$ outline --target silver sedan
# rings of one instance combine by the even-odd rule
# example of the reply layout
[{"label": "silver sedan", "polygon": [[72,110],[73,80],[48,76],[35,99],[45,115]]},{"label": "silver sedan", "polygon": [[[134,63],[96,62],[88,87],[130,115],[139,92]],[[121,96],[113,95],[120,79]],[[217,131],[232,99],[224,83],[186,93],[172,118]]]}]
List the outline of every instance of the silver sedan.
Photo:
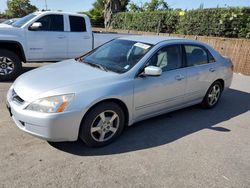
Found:
[{"label": "silver sedan", "polygon": [[9,89],[7,96],[7,106],[12,117],[17,126],[22,130],[38,137],[51,141],[75,141],[79,137],[89,146],[102,146],[108,144],[121,134],[125,126],[130,125],[136,122],[175,110],[200,103],[203,108],[212,108],[217,104],[223,91],[229,87],[232,81],[233,67],[231,60],[222,56],[208,45],[200,42],[186,39],[146,36],[128,36],[111,41],[81,57],[36,69],[20,76]]}]

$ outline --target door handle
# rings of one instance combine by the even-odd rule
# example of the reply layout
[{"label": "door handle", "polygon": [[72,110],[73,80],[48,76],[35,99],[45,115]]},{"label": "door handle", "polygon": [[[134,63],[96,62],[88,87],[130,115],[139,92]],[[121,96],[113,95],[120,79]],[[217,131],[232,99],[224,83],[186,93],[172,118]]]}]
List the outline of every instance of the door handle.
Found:
[{"label": "door handle", "polygon": [[58,39],[65,39],[67,37],[65,36],[59,36]]},{"label": "door handle", "polygon": [[90,39],[90,37],[86,36],[87,37],[83,37],[83,39]]},{"label": "door handle", "polygon": [[174,78],[179,81],[180,81],[184,79],[185,77],[182,75],[178,75]]},{"label": "door handle", "polygon": [[215,72],[215,68],[210,68],[209,71],[211,72]]}]

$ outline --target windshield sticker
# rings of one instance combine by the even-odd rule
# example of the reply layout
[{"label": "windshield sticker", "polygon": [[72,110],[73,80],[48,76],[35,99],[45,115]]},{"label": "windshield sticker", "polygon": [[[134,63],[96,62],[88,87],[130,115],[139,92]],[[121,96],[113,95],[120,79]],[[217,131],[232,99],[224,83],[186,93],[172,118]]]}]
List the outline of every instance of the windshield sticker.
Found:
[{"label": "windshield sticker", "polygon": [[129,65],[127,65],[123,68],[126,69],[127,69],[131,66]]},{"label": "windshield sticker", "polygon": [[140,43],[139,42],[133,45],[136,46],[146,50],[146,49],[150,48],[150,46],[146,44]]}]

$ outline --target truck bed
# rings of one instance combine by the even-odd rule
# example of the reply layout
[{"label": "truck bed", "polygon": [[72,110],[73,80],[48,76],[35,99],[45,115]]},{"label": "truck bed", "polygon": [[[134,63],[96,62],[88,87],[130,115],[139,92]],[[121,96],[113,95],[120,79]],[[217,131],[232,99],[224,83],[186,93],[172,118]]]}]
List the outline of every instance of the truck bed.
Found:
[{"label": "truck bed", "polygon": [[94,42],[94,48],[95,48],[113,39],[121,37],[130,35],[130,34],[114,33],[107,33],[93,32]]}]

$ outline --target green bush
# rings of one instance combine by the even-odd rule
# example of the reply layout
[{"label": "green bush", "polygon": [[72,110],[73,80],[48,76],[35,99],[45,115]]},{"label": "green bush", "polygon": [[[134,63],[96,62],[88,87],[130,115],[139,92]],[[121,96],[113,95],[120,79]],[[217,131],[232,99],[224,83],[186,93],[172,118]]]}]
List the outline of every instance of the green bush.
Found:
[{"label": "green bush", "polygon": [[176,24],[178,21],[178,12],[176,11],[154,11],[156,12],[152,12],[132,13],[119,13],[114,15],[112,21],[112,27],[115,29],[125,29],[143,31],[158,32],[156,31],[163,32],[174,32],[176,29]]},{"label": "green bush", "polygon": [[192,10],[186,11],[183,16],[180,15],[180,11],[175,10],[163,11],[146,12],[136,13],[120,13],[113,15],[112,26],[115,29],[137,30],[139,31],[162,32],[195,35],[217,36],[224,37],[241,37],[250,38],[250,8],[215,8],[213,9],[204,9]]}]

